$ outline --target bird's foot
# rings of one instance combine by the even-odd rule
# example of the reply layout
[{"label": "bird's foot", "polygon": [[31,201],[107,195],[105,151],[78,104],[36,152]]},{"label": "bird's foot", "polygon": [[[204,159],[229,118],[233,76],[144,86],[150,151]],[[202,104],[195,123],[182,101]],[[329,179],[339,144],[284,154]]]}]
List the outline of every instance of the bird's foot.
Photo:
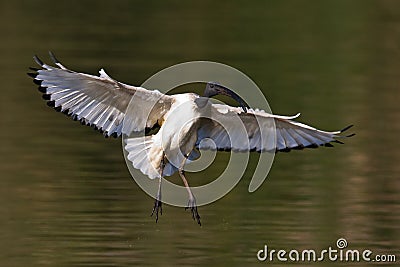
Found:
[{"label": "bird's foot", "polygon": [[190,209],[190,212],[191,210],[193,220],[196,220],[199,225],[201,226],[200,215],[199,215],[197,207],[195,198],[194,197],[189,199],[187,207],[184,209]]},{"label": "bird's foot", "polygon": [[157,198],[156,197],[154,205],[151,215],[152,217],[154,213],[155,214],[156,222],[157,224],[158,220],[159,216],[158,217],[159,211],[162,216],[162,202],[160,197],[158,195]]}]

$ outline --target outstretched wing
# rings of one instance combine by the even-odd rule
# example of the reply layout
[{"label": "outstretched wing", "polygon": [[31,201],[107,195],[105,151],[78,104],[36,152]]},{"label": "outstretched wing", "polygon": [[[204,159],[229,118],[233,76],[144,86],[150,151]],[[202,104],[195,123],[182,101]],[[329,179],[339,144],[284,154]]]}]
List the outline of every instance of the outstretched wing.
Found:
[{"label": "outstretched wing", "polygon": [[[96,76],[77,72],[70,70],[65,67],[50,53],[56,67],[51,66],[43,63],[38,57],[34,57],[35,61],[40,65],[41,69],[30,68],[36,73],[27,73],[33,78],[35,83],[39,85],[39,89],[43,94],[43,98],[48,101],[48,105],[70,116],[75,120],[79,120],[83,123],[94,127],[100,130],[106,136],[120,136],[122,132],[129,134],[130,131],[142,131],[148,128],[152,128],[157,122],[169,109],[172,103],[172,98],[155,90],[151,91],[141,87],[137,87],[121,83],[108,76],[102,68],[99,72],[101,76]],[[132,110],[127,111],[128,105],[133,97],[134,103]],[[123,128],[123,121],[128,127]]]},{"label": "outstretched wing", "polygon": [[[233,107],[227,105],[213,104],[211,108],[211,118],[206,120],[200,128],[198,132],[198,139],[197,146],[201,149],[210,149],[244,151],[256,151],[260,152],[269,151],[289,151],[292,149],[301,149],[311,147],[328,146],[332,146],[331,142],[335,142],[342,143],[337,139],[353,136],[351,135],[343,136],[341,133],[351,127],[351,125],[340,131],[330,132],[319,130],[305,124],[294,121],[300,114],[291,117],[274,115],[266,113],[265,111],[249,109],[246,114],[241,108]],[[201,142],[205,138],[209,138],[214,142]]]}]

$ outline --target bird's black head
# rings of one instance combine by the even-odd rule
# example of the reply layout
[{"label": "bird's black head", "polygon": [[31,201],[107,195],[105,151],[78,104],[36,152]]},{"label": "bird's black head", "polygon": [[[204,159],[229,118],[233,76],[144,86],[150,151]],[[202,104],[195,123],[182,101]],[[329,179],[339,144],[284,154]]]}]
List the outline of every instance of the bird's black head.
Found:
[{"label": "bird's black head", "polygon": [[209,98],[218,95],[223,95],[228,96],[232,98],[239,103],[242,108],[247,113],[247,109],[250,108],[248,104],[238,95],[234,92],[228,88],[222,85],[215,82],[208,82],[205,90],[203,96]]}]

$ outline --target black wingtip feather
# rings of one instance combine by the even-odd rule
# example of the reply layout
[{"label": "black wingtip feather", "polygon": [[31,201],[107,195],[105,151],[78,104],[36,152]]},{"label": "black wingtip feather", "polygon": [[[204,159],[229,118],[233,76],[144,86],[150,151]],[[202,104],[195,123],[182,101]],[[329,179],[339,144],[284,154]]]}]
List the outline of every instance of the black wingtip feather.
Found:
[{"label": "black wingtip feather", "polygon": [[[355,125],[350,125],[346,127],[339,132],[344,133],[342,132],[346,131]],[[347,138],[355,136],[355,133],[350,134],[345,136],[343,136]]]},{"label": "black wingtip feather", "polygon": [[55,64],[60,63],[57,59],[53,53],[54,52],[49,51],[49,55],[51,59]]},{"label": "black wingtip feather", "polygon": [[27,75],[34,79],[36,78],[37,74],[38,73],[32,73],[28,72]]},{"label": "black wingtip feather", "polygon": [[33,80],[34,83],[40,86],[42,82],[42,81],[35,78]]},{"label": "black wingtip feather", "polygon": [[45,64],[35,55],[34,54],[33,58],[38,65],[42,66]]},{"label": "black wingtip feather", "polygon": [[341,144],[343,144],[345,143],[338,140],[333,140],[335,141],[331,141],[333,142]]},{"label": "black wingtip feather", "polygon": [[47,88],[45,87],[39,86],[38,89],[40,92],[45,93],[47,92]]},{"label": "black wingtip feather", "polygon": [[303,147],[298,146],[290,148],[290,152],[292,150],[302,150],[305,148]]},{"label": "black wingtip feather", "polygon": [[53,100],[49,101],[47,101],[47,105],[53,108],[55,107],[55,101]]},{"label": "black wingtip feather", "polygon": [[51,100],[51,95],[49,94],[43,94],[42,97],[44,100]]},{"label": "black wingtip feather", "polygon": [[343,132],[349,129],[355,125],[350,125],[346,127],[341,130],[340,132]]}]

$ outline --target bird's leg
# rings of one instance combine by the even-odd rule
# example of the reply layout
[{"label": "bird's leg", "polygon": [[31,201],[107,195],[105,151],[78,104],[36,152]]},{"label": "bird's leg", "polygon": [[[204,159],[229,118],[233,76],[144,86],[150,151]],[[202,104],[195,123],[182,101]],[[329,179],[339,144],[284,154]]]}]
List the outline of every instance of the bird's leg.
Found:
[{"label": "bird's leg", "polygon": [[152,217],[155,212],[156,222],[157,223],[158,221],[158,217],[159,211],[162,216],[162,208],[161,193],[161,189],[162,177],[160,177],[159,180],[159,184],[157,193],[153,209],[151,215]]},{"label": "bird's leg", "polygon": [[154,205],[151,215],[152,217],[155,212],[156,218],[156,224],[158,221],[158,216],[159,210],[161,215],[162,215],[162,210],[161,191],[161,186],[163,177],[164,161],[164,156],[163,156],[160,167],[160,175],[159,180],[158,189]]},{"label": "bird's leg", "polygon": [[179,174],[181,177],[189,196],[188,206],[184,209],[186,209],[190,208],[192,215],[193,220],[196,220],[199,225],[201,226],[200,216],[198,212],[195,198],[185,177],[183,168],[187,158],[185,157],[181,164],[180,168],[179,169]]}]

